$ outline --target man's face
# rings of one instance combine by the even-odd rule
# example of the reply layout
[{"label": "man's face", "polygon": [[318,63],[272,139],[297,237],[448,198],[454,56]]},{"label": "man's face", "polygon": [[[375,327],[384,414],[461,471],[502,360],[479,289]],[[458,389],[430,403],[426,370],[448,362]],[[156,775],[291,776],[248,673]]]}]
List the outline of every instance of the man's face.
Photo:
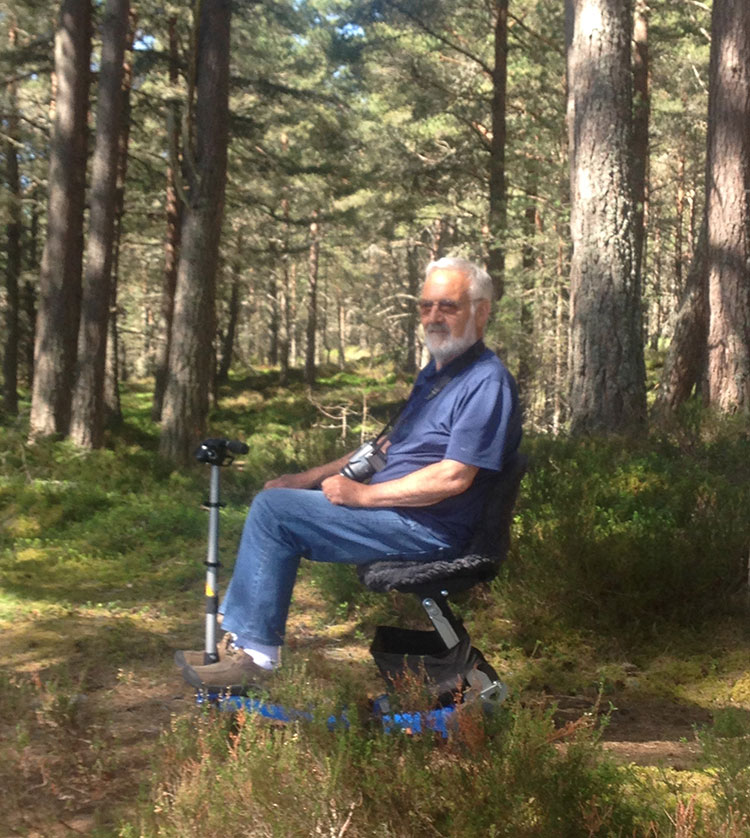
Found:
[{"label": "man's face", "polygon": [[435,360],[438,369],[461,354],[482,337],[489,314],[489,301],[483,300],[472,304],[468,279],[460,272],[454,269],[438,269],[433,272],[424,284],[418,305],[425,334],[425,344]]}]

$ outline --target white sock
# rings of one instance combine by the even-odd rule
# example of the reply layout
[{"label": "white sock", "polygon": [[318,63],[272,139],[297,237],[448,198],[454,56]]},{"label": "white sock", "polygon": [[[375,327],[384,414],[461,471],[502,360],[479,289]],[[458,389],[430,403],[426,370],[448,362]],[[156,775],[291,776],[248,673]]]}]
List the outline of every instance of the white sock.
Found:
[{"label": "white sock", "polygon": [[281,647],[277,646],[271,646],[260,644],[254,644],[248,647],[243,647],[243,651],[250,656],[257,665],[264,669],[271,670],[279,667],[281,659]]}]

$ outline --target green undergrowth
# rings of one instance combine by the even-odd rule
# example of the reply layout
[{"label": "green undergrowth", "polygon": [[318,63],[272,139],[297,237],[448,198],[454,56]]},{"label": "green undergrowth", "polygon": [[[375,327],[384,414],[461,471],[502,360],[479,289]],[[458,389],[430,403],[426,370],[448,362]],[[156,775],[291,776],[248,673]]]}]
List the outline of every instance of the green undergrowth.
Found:
[{"label": "green undergrowth", "polygon": [[505,574],[497,588],[505,593],[510,616],[533,633],[563,626],[588,629],[636,640],[656,634],[666,625],[695,626],[745,606],[750,537],[750,440],[747,435],[719,434],[687,445],[669,438],[571,440],[539,437],[527,442],[532,465],[524,481],[517,511],[514,543]]},{"label": "green undergrowth", "polygon": [[534,836],[629,835],[648,828],[656,816],[649,801],[624,793],[631,774],[601,756],[596,746],[596,733],[584,726],[560,736],[549,714],[537,714],[514,704],[489,718],[472,709],[463,713],[447,740],[435,734],[415,736],[386,732],[349,712],[349,726],[331,730],[323,718],[277,728],[243,713],[229,720],[206,713],[196,727],[180,720],[166,737],[152,797],[138,822],[123,830],[121,836],[279,835],[420,836]]},{"label": "green undergrowth", "polygon": [[[503,711],[489,719],[468,712],[450,738],[386,735],[369,720],[361,687],[368,664],[324,658],[308,636],[291,638],[291,668],[280,681],[281,696],[296,706],[316,706],[318,719],[281,728],[254,719],[195,711],[179,714],[161,740],[149,728],[147,769],[114,750],[106,730],[121,721],[88,697],[128,689],[166,668],[175,642],[192,638],[201,615],[207,516],[200,507],[209,485],[205,466],[177,470],[158,456],[158,428],[150,419],[150,382],[133,382],[123,394],[124,421],[108,431],[106,449],[84,453],[65,441],[26,442],[25,417],[0,422],[0,715],[7,759],[0,778],[19,811],[31,803],[26,786],[35,747],[41,767],[28,783],[42,784],[51,800],[78,800],[87,777],[101,789],[128,772],[135,774],[97,836],[279,835],[416,836],[426,835],[589,836],[747,836],[750,801],[750,691],[747,581],[750,542],[750,442],[745,428],[692,411],[678,426],[636,439],[572,439],[527,435],[523,444],[530,463],[516,511],[511,552],[500,576],[491,585],[459,597],[456,605],[478,646],[512,689]],[[387,370],[329,371],[311,393],[297,376],[282,385],[277,371],[257,370],[232,378],[222,389],[208,433],[246,440],[251,451],[222,472],[221,580],[227,579],[248,503],[269,477],[339,456],[382,425],[408,391],[409,381]],[[303,563],[292,618],[316,615],[306,630],[326,643],[367,649],[375,624],[386,623],[425,628],[420,606],[409,597],[367,593],[350,567]],[[612,762],[601,745],[608,723],[627,702],[678,705],[695,713],[696,763],[681,775]],[[555,711],[560,695],[588,701],[600,710],[565,718]],[[346,707],[349,725],[330,732],[325,717]]]},{"label": "green undergrowth", "polygon": [[[555,709],[510,697],[500,709],[488,714],[475,705],[458,711],[445,736],[427,731],[417,735],[383,729],[345,679],[315,685],[303,668],[288,675],[275,697],[289,706],[308,707],[311,719],[279,724],[245,712],[229,714],[208,707],[196,717],[176,719],[162,740],[148,796],[142,800],[139,815],[121,827],[120,838],[215,835],[340,835],[403,838],[440,835],[576,838],[583,836],[658,836],[743,838],[750,835],[747,804],[750,725],[746,714],[718,714],[715,726],[699,733],[702,750],[700,771],[677,773],[616,762],[600,747],[607,721],[588,713],[561,726],[555,719]],[[406,684],[402,703],[412,710],[428,710],[429,702],[416,683]]]}]

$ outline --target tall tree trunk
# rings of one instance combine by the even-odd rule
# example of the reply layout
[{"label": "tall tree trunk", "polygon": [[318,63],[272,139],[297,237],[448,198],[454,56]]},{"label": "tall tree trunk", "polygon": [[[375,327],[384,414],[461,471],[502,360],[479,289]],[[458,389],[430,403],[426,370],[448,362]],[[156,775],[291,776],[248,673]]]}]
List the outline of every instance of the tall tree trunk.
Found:
[{"label": "tall tree trunk", "polygon": [[418,327],[417,300],[419,292],[420,276],[418,254],[418,246],[414,243],[410,243],[407,247],[406,261],[407,265],[407,286],[409,297],[409,312],[406,323],[407,341],[407,354],[405,367],[407,372],[416,372],[418,368]]},{"label": "tall tree trunk", "polygon": [[641,329],[640,290],[635,235],[635,211],[632,194],[630,47],[631,31],[628,0],[570,0],[574,13],[574,27],[568,53],[568,109],[571,167],[571,228],[573,248],[571,270],[570,406],[573,432],[624,431],[642,427],[646,419],[645,372]]},{"label": "tall tree trunk", "polygon": [[709,77],[709,109],[707,145],[706,206],[708,225],[708,291],[709,295],[708,392],[709,402],[723,411],[750,413],[750,223],[750,4],[745,0],[715,0],[712,13],[712,38]]},{"label": "tall tree trunk", "polygon": [[[169,106],[167,130],[168,134],[169,154],[166,175],[166,219],[165,256],[160,310],[163,333],[158,345],[155,366],[155,383],[152,410],[152,419],[157,422],[161,420],[170,349],[181,235],[183,205],[177,190],[176,175],[180,165],[179,142],[179,127],[180,123],[177,102],[172,102]],[[171,86],[177,87],[179,79],[179,61],[176,30],[177,22],[176,16],[169,19],[169,73]]]},{"label": "tall tree trunk", "polygon": [[[118,322],[118,306],[119,268],[115,267],[112,277],[107,336],[104,393],[104,420],[105,426],[115,426],[121,423],[123,416],[120,395],[120,385],[121,365],[120,360],[121,352]],[[118,243],[116,250],[120,248]]]},{"label": "tall tree trunk", "polygon": [[23,359],[23,366],[29,390],[33,389],[34,355],[35,334],[37,314],[37,295],[35,283],[25,280],[21,296],[21,304],[24,315],[25,326],[22,337]]},{"label": "tall tree trunk", "polygon": [[564,421],[564,411],[563,394],[566,371],[565,361],[567,356],[567,344],[568,330],[566,326],[566,315],[568,308],[568,301],[566,297],[566,286],[560,273],[556,284],[555,303],[555,356],[554,379],[554,391],[552,401],[552,420],[551,425],[553,434],[558,435]]},{"label": "tall tree trunk", "polygon": [[321,345],[325,353],[325,363],[330,364],[331,347],[328,330],[329,322],[329,308],[328,275],[328,271],[322,271],[323,278],[322,295],[322,308],[319,319],[319,328],[320,340],[318,344],[318,361],[321,354]]},{"label": "tall tree trunk", "polygon": [[[37,311],[37,295],[36,284],[27,279],[24,283],[21,298],[21,305],[24,316],[22,322],[21,347],[25,377],[29,390],[33,390],[34,352]],[[36,274],[40,266],[39,241],[39,215],[38,186],[31,189],[28,197],[31,205],[28,243],[23,253],[28,271]]]},{"label": "tall tree trunk", "polygon": [[132,59],[133,46],[137,21],[137,17],[131,8],[124,66],[124,74],[121,94],[123,105],[118,151],[117,178],[112,269],[107,336],[104,393],[104,425],[121,423],[122,417],[120,394],[120,349],[118,315],[118,295],[123,223],[125,207],[125,191],[128,163],[131,111],[131,97],[133,70]]},{"label": "tall tree trunk", "polygon": [[73,400],[70,436],[77,445],[89,448],[101,447],[103,439],[103,411],[107,330],[111,293],[111,281],[117,196],[118,157],[123,109],[122,85],[124,74],[124,61],[128,27],[129,0],[107,0],[102,27],[102,47],[97,110],[96,141],[93,161],[86,266],[78,344],[77,374]]},{"label": "tall tree trunk", "polygon": [[[21,242],[22,226],[21,201],[22,196],[17,149],[18,137],[17,83],[12,79],[7,87],[8,101],[6,152],[6,180],[8,192],[8,200],[6,232],[6,259],[5,274],[6,286],[5,339],[3,359],[3,406],[8,414],[14,415],[18,414],[18,352],[20,331],[19,326],[19,286],[22,256]],[[14,24],[10,31],[10,47],[14,49],[17,39],[17,31]]]},{"label": "tall tree trunk", "polygon": [[215,290],[227,166],[229,61],[231,0],[202,0],[198,25],[194,120],[195,146],[189,136],[184,138],[183,149],[189,193],[183,219],[181,252],[178,272],[168,378],[164,401],[160,453],[177,462],[188,463],[196,442],[205,433],[208,412],[215,325]]},{"label": "tall tree trunk", "polygon": [[654,408],[654,412],[661,418],[668,418],[688,399],[695,385],[699,382],[704,364],[708,331],[707,244],[707,229],[704,221],[688,275],[685,290],[675,319],[673,333],[663,370]]},{"label": "tall tree trunk", "polygon": [[222,344],[221,359],[217,375],[217,385],[227,383],[232,361],[237,324],[239,317],[240,286],[238,269],[235,265],[232,272],[232,280],[227,327]]},{"label": "tall tree trunk", "polygon": [[337,316],[338,365],[341,370],[345,370],[346,364],[347,328],[347,306],[341,289],[337,289],[336,294]]},{"label": "tall tree trunk", "polygon": [[280,294],[281,318],[282,331],[280,342],[279,362],[280,370],[280,381],[282,385],[287,383],[288,379],[290,360],[291,338],[294,325],[291,320],[290,281],[290,267],[288,254],[284,253],[281,261],[282,279]]},{"label": "tall tree trunk", "polygon": [[[292,352],[293,331],[296,326],[292,318],[292,297],[289,248],[290,244],[290,226],[289,222],[290,202],[287,193],[289,189],[285,186],[282,193],[281,208],[283,220],[282,231],[282,254],[281,261],[282,269],[281,286],[279,290],[280,320],[279,362],[280,372],[280,381],[282,385],[287,383]],[[286,154],[288,150],[289,139],[287,133],[282,133],[280,140],[282,153]]]},{"label": "tall tree trunk", "polygon": [[269,324],[268,332],[269,336],[268,349],[268,360],[270,365],[274,366],[279,362],[280,348],[281,314],[281,308],[279,303],[280,289],[278,279],[273,269],[269,274],[267,293],[267,297],[269,305]]},{"label": "tall tree trunk", "polygon": [[293,261],[290,265],[290,279],[287,316],[290,324],[290,346],[289,361],[290,367],[295,368],[298,364],[301,328],[298,319],[298,298],[297,275],[297,263]]},{"label": "tall tree trunk", "polygon": [[686,167],[685,152],[680,149],[677,165],[677,187],[675,212],[674,270],[676,293],[681,297],[683,290],[684,233],[685,217],[685,199],[686,195],[685,182]]},{"label": "tall tree trunk", "polygon": [[634,230],[635,234],[636,274],[641,277],[645,254],[646,217],[647,213],[647,187],[649,152],[650,97],[649,80],[648,21],[649,10],[646,0],[635,0],[633,36],[634,43],[633,60],[633,91],[634,95],[633,112],[633,195],[635,206]]},{"label": "tall tree trunk", "polygon": [[[317,293],[318,289],[319,257],[320,246],[319,237],[319,224],[315,219],[310,226],[310,243],[308,259],[308,313],[307,317],[305,367],[305,381],[308,386],[312,386],[315,382],[316,370],[315,360],[316,356],[316,347],[318,306]],[[315,212],[313,218],[318,218]]]},{"label": "tall tree trunk", "polygon": [[73,390],[81,295],[81,281],[83,246],[83,220],[86,174],[88,97],[90,76],[91,22],[91,5],[89,0],[63,0],[55,40],[55,71],[57,79],[57,95],[50,156],[47,234],[40,276],[34,364],[35,368],[30,421],[30,439],[56,433],[67,434],[70,420],[71,395]]},{"label": "tall tree trunk", "polygon": [[534,270],[536,263],[536,250],[535,239],[539,222],[537,204],[537,175],[535,161],[526,159],[526,206],[524,212],[522,256],[522,291],[520,305],[519,361],[517,375],[518,390],[528,409],[530,395],[533,364],[532,357],[534,344],[532,295],[534,291]]},{"label": "tall tree trunk", "polygon": [[495,0],[494,52],[494,63],[492,79],[493,90],[491,104],[492,135],[490,143],[489,168],[489,205],[488,224],[490,240],[487,268],[492,279],[496,300],[500,300],[504,292],[505,258],[505,242],[507,222],[506,176],[505,171],[506,119],[508,7],[508,0]]}]

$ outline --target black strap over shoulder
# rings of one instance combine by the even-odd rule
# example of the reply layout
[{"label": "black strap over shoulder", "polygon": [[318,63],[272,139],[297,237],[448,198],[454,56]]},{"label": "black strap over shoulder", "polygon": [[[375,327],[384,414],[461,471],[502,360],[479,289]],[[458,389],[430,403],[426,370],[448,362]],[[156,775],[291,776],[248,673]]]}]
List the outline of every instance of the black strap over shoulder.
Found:
[{"label": "black strap over shoulder", "polygon": [[[431,401],[457,376],[477,360],[484,352],[486,347],[481,338],[461,356],[453,361],[458,361],[449,372],[441,376],[435,383],[426,397],[424,401]],[[386,436],[388,432],[396,427],[408,403],[408,400],[401,406],[395,416],[391,418],[377,436],[375,442]],[[449,363],[450,367],[454,362]]]}]

